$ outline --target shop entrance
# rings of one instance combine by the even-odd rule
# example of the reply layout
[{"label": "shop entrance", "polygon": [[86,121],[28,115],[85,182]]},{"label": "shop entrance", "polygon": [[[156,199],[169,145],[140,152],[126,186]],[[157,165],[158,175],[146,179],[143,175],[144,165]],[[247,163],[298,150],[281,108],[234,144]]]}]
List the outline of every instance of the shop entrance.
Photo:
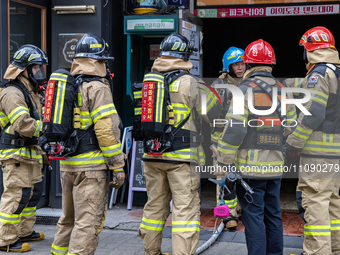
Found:
[{"label": "shop entrance", "polygon": [[[328,28],[334,35],[337,49],[340,50],[340,35],[338,25],[340,22],[340,15],[317,15],[313,16],[266,17],[246,18],[207,18],[203,19],[203,31],[204,35],[203,48],[203,78],[217,78],[222,67],[222,58],[224,53],[229,47],[233,46],[245,49],[249,43],[259,39],[263,39],[271,44],[275,52],[277,63],[273,71],[273,75],[277,78],[286,78],[305,77],[307,71],[302,57],[303,51],[303,47],[298,45],[300,39],[304,32],[313,27],[318,26],[323,26]],[[283,179],[281,190],[281,206],[284,211],[297,211],[296,202],[295,191],[298,180],[296,174],[293,179]],[[215,185],[207,181],[202,183],[202,191],[205,201],[215,201]],[[205,207],[214,207],[213,203],[209,202]]]},{"label": "shop entrance", "polygon": [[258,39],[262,39],[271,44],[275,52],[277,63],[273,71],[273,75],[278,78],[293,77],[305,77],[306,71],[302,57],[303,52],[303,48],[298,45],[300,39],[304,32],[313,27],[318,26],[323,26],[329,29],[334,35],[336,47],[339,49],[340,34],[339,32],[340,15],[316,15],[314,16],[262,17],[250,18],[221,18],[203,19],[203,31],[204,35],[203,50],[203,73],[204,77],[217,77],[222,67],[222,58],[224,53],[229,47],[233,46],[245,49],[248,44]]}]

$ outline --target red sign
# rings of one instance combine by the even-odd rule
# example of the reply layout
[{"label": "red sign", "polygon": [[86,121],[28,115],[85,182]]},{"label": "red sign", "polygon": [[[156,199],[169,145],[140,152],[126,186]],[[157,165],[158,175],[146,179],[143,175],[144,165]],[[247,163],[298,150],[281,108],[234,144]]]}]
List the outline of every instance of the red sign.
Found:
[{"label": "red sign", "polygon": [[51,121],[51,117],[53,102],[53,98],[54,94],[55,82],[57,81],[52,80],[48,82],[47,88],[45,94],[45,104],[44,117],[43,122],[49,122]]},{"label": "red sign", "polygon": [[142,114],[141,121],[144,122],[153,122],[153,112],[154,100],[156,83],[154,82],[145,82],[143,83],[142,94]]},{"label": "red sign", "polygon": [[196,0],[197,2],[197,6],[200,6],[200,8],[205,8],[203,7],[208,6],[237,5],[241,5],[262,4],[289,4],[300,3],[321,2],[334,2],[338,0]]},{"label": "red sign", "polygon": [[237,8],[203,9],[195,9],[195,15],[201,18],[221,18],[244,17],[261,17],[284,16],[289,16],[312,15],[339,14],[340,6],[339,4],[331,4],[327,5],[320,5],[298,6],[286,6],[264,7],[245,7]]}]

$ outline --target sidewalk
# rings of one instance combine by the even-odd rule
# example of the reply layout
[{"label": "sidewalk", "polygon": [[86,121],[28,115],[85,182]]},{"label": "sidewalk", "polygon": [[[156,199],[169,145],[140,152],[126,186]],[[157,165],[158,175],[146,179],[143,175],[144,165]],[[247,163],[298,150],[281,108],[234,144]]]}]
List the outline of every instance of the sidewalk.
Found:
[{"label": "sidewalk", "polygon": [[[105,228],[99,236],[100,238],[99,243],[95,255],[144,255],[143,248],[143,244],[139,236],[137,231],[109,230]],[[222,237],[219,241],[214,243],[209,249],[200,254],[205,255],[219,255],[221,254],[226,255],[231,254],[242,255],[246,255],[247,251],[245,243],[241,239],[245,237],[242,232],[235,232],[240,234],[240,239],[238,242],[231,242]],[[39,255],[45,255],[50,254],[50,250],[53,240],[55,232],[55,226],[37,225],[35,227],[36,231],[41,231],[45,233],[45,240],[38,242],[31,242],[31,251],[24,253],[16,253],[16,254]],[[171,253],[171,239],[167,237],[164,237],[162,244],[162,251]],[[288,247],[284,249],[284,255],[299,255],[302,251],[302,249]],[[211,235],[211,231],[202,231],[199,246],[206,242],[201,238],[206,239]],[[164,236],[171,234],[171,229],[167,227],[164,231]]]},{"label": "sidewalk", "polygon": [[[113,209],[108,211],[103,231],[99,236],[100,238],[98,247],[95,254],[98,255],[114,254],[121,255],[143,255],[143,244],[138,234],[138,229],[142,215],[142,207],[134,207],[131,211],[127,210],[125,204],[118,204],[113,207]],[[224,231],[216,242],[207,250],[200,254],[204,255],[228,254],[247,255],[244,232],[244,226],[240,222],[236,232],[232,232]],[[302,226],[300,225],[296,214],[288,215],[284,217],[284,224],[286,232],[286,236],[284,236],[284,255],[299,255],[302,251],[302,247],[303,237],[298,236],[297,230],[287,232],[288,225],[291,229]],[[23,254],[32,255],[30,254],[41,255],[50,254],[50,247],[52,243],[55,232],[55,225],[41,225],[37,224],[34,230],[44,232],[46,239],[37,243],[31,242],[32,251]],[[202,209],[202,223],[199,246],[209,239],[212,233],[213,227],[212,222],[215,223],[215,219],[211,213],[211,209]],[[163,233],[162,251],[171,253],[171,221],[169,218]]]}]

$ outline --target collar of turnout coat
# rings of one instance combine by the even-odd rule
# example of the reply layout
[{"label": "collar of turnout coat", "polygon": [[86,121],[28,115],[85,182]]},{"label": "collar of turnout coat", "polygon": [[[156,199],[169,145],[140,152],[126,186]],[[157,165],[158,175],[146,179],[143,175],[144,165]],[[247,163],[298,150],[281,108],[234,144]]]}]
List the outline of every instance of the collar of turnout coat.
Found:
[{"label": "collar of turnout coat", "polygon": [[90,58],[85,58],[81,57],[79,58],[75,58],[73,61],[71,69],[71,74],[74,75],[82,74],[91,75],[102,77],[106,77],[106,63]]},{"label": "collar of turnout coat", "polygon": [[243,78],[244,79],[250,78],[250,77],[254,72],[261,71],[272,72],[272,68],[268,66],[255,66],[257,67],[253,67],[248,70],[244,73]]},{"label": "collar of turnout coat", "polygon": [[174,70],[181,70],[188,71],[192,68],[192,64],[190,61],[186,61],[178,58],[165,56],[160,56],[162,57],[159,57],[155,60],[153,65],[151,71],[157,71],[163,73],[168,72]]}]

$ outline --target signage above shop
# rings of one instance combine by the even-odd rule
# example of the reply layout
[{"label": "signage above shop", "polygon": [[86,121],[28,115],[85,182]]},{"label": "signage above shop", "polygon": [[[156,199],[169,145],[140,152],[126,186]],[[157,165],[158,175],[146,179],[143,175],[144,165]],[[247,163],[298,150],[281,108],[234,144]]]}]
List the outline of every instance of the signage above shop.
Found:
[{"label": "signage above shop", "polygon": [[289,16],[312,15],[339,14],[340,6],[339,4],[331,4],[327,5],[314,5],[292,6],[256,7],[225,8],[213,9],[195,9],[195,15],[201,18],[222,18],[245,17],[261,17],[284,16]]},{"label": "signage above shop", "polygon": [[207,6],[212,6],[233,5],[241,5],[262,4],[291,4],[302,3],[306,3],[319,2],[317,3],[324,2],[334,2],[337,0],[307,0],[309,1],[303,0],[196,0],[196,6],[199,8],[203,8]]},{"label": "signage above shop", "polygon": [[173,30],[174,28],[174,19],[130,19],[132,20],[127,20],[127,31],[132,30],[136,31],[145,30],[158,30],[156,29],[164,30],[168,30],[166,29]]}]

